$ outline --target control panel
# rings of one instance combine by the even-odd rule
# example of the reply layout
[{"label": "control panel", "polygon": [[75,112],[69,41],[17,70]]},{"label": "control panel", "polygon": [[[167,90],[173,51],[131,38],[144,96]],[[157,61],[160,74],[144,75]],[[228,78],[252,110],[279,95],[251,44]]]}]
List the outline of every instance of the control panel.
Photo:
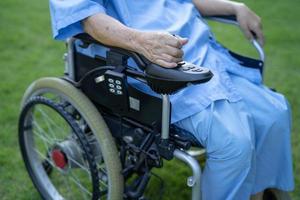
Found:
[{"label": "control panel", "polygon": [[185,62],[187,61],[183,61],[179,63],[178,64],[178,70],[179,70],[186,73],[195,74],[200,74],[204,72],[207,72],[208,70],[209,69],[205,68],[195,65],[191,63]]},{"label": "control panel", "polygon": [[125,74],[124,73],[116,72],[118,71],[107,70],[104,75],[105,81],[106,86],[108,94],[112,95],[115,97],[110,100],[115,101],[122,107],[124,107],[124,109],[128,110],[128,96],[126,88],[127,88],[127,79]]}]

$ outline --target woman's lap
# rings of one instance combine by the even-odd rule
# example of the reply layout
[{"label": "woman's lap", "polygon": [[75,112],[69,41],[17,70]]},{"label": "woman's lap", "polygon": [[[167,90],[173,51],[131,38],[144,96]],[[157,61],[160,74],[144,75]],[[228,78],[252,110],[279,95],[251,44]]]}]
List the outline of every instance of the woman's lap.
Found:
[{"label": "woman's lap", "polygon": [[[230,75],[238,93],[242,96],[242,101],[231,103],[226,100],[218,100],[202,111],[177,123],[177,125],[193,133],[196,137],[207,150],[207,165],[205,169],[206,176],[211,176],[218,181],[227,176],[239,177],[235,181],[233,177],[227,184],[236,182],[240,182],[239,186],[226,188],[230,191],[236,190],[232,195],[242,197],[249,192],[254,193],[258,192],[268,187],[276,187],[285,190],[291,190],[293,187],[293,181],[291,161],[290,132],[290,110],[286,99],[280,94],[274,92],[262,85],[256,85],[245,79],[237,76]],[[237,174],[247,162],[251,162],[249,172]],[[213,184],[214,181],[204,175],[204,179]],[[228,173],[220,172],[220,170],[227,170]],[[219,191],[229,194],[228,191]],[[230,163],[232,157],[232,162],[240,162],[238,163]],[[214,177],[213,173],[219,173]]]},{"label": "woman's lap", "polygon": [[255,158],[255,175],[256,179],[253,191],[258,192],[266,186],[272,187],[276,187],[283,190],[292,190],[294,186],[293,181],[292,158],[290,135],[291,133],[291,113],[289,105],[285,97],[281,94],[273,91],[263,85],[257,85],[253,84],[247,80],[236,76],[232,76],[232,80],[243,99],[253,120],[254,128],[254,132]]}]

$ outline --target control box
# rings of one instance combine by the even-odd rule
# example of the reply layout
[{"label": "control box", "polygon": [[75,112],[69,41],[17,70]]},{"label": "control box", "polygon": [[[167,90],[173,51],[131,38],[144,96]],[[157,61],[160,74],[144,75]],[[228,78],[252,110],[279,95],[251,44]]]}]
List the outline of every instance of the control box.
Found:
[{"label": "control box", "polygon": [[107,90],[107,93],[111,96],[113,96],[114,97],[110,99],[113,101],[117,101],[114,103],[118,104],[118,107],[124,108],[125,113],[129,109],[128,102],[127,84],[127,78],[125,74],[124,73],[116,72],[118,71],[107,70],[104,74],[105,82]]}]

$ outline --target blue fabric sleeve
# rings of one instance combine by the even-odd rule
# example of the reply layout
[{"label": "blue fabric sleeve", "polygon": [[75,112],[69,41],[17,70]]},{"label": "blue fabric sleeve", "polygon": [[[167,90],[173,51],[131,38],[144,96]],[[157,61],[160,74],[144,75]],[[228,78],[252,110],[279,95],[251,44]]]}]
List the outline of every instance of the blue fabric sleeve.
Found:
[{"label": "blue fabric sleeve", "polygon": [[56,39],[60,40],[64,40],[70,37],[80,33],[84,32],[83,27],[80,21],[94,14],[99,13],[105,13],[105,10],[103,0],[94,1],[92,0],[50,0],[50,8],[51,20],[53,36]]}]

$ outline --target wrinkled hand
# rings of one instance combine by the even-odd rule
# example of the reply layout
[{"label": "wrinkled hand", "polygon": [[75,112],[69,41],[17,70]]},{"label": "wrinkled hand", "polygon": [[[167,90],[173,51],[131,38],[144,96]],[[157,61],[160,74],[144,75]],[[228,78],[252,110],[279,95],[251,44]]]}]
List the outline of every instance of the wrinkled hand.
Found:
[{"label": "wrinkled hand", "polygon": [[264,36],[263,34],[261,20],[259,16],[258,16],[250,9],[244,4],[238,4],[236,7],[236,14],[237,20],[239,23],[241,29],[244,33],[246,37],[250,40],[255,39],[257,39],[260,45],[263,46],[264,44]]},{"label": "wrinkled hand", "polygon": [[175,37],[168,33],[158,32],[140,32],[137,38],[137,48],[138,52],[145,56],[147,59],[154,63],[167,68],[171,68],[176,67],[178,62],[182,61],[182,58],[184,53],[182,49],[183,44],[184,46],[189,40],[185,38]]}]

